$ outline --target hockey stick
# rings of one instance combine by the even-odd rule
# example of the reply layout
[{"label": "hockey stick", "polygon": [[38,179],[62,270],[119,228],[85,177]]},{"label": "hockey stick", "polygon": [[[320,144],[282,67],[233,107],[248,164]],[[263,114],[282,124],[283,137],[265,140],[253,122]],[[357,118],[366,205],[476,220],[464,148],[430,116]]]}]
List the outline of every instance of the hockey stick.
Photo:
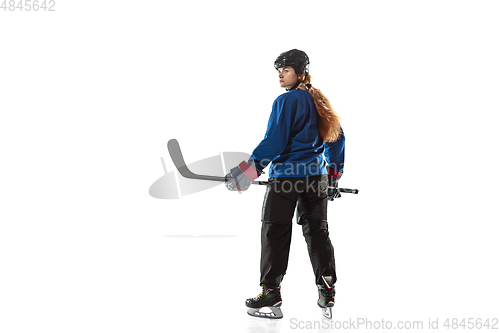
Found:
[{"label": "hockey stick", "polygon": [[[184,160],[178,141],[175,139],[170,139],[167,145],[170,155],[174,164],[181,175],[186,178],[193,179],[215,181],[224,182],[228,181],[226,177],[215,176],[205,175],[200,175],[196,174],[189,170]],[[359,191],[356,189],[338,188],[339,192],[357,194]],[[268,181],[252,181],[251,184],[262,185],[268,185]]]}]

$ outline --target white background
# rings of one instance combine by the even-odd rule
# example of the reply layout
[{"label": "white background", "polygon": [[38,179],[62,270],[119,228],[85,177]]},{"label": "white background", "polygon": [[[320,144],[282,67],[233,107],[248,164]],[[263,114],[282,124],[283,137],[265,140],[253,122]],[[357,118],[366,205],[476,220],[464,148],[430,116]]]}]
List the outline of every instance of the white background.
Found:
[{"label": "white background", "polygon": [[340,115],[347,139],[345,173],[340,186],[360,188],[360,195],[346,195],[330,204],[329,219],[338,268],[336,320],[424,321],[439,319],[440,326],[448,318],[499,318],[498,224],[498,120],[500,83],[499,8],[498,1],[258,1],[241,3],[232,1],[56,1],[55,12],[0,12],[0,138],[1,142],[0,185],[0,332],[263,332],[294,331],[292,323],[321,321],[314,278],[300,228],[295,226],[288,272],[282,286],[284,318],[276,322],[248,317],[243,301],[259,292],[260,211],[265,188],[255,186],[241,196],[221,186],[177,200],[159,200],[148,196],[149,186],[165,173],[159,157],[164,157],[170,171],[173,167],[165,146],[170,138],[178,138],[188,163],[226,151],[251,152],[263,137],[273,101],[281,92],[272,62],[282,52],[296,47],[308,52],[313,85],[325,92]]}]

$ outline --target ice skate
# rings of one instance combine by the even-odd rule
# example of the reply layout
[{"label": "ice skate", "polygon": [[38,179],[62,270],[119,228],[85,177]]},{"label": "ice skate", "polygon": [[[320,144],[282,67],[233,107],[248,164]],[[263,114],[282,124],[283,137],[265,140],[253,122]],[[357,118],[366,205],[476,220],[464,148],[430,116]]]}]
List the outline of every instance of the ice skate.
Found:
[{"label": "ice skate", "polygon": [[247,313],[252,316],[257,317],[273,319],[279,319],[283,317],[282,312],[280,308],[282,301],[279,287],[275,288],[269,288],[262,284],[262,292],[255,297],[247,299],[245,303],[248,308]]},{"label": "ice skate", "polygon": [[322,276],[323,284],[317,285],[318,289],[319,296],[318,303],[317,301],[318,306],[322,308],[323,316],[329,319],[333,318],[332,317],[332,308],[335,303],[335,288],[333,282],[333,276]]}]

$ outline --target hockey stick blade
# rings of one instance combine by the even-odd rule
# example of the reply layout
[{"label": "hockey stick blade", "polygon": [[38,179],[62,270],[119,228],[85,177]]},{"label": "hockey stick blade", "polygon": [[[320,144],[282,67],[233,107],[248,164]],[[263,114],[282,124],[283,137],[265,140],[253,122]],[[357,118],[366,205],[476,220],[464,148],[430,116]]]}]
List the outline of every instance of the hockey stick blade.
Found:
[{"label": "hockey stick blade", "polygon": [[[226,177],[215,176],[205,175],[199,175],[192,172],[187,166],[183,157],[178,141],[175,139],[170,139],[167,145],[169,153],[174,164],[177,169],[182,176],[186,178],[193,179],[214,181],[225,182],[227,181]],[[339,192],[356,194],[359,192],[357,189],[353,189],[339,188]],[[253,181],[250,183],[257,185],[268,185],[268,181]]]},{"label": "hockey stick blade", "polygon": [[226,182],[226,178],[224,177],[213,176],[205,175],[201,175],[195,174],[189,170],[184,160],[178,141],[175,139],[170,139],[167,145],[170,155],[174,164],[181,175],[186,178],[194,179],[215,181]]}]

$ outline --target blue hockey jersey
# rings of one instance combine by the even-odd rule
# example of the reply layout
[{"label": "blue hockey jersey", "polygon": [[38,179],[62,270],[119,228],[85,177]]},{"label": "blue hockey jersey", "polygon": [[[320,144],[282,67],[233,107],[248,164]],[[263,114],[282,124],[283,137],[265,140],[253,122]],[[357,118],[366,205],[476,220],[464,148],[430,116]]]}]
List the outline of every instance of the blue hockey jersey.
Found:
[{"label": "blue hockey jersey", "polygon": [[337,141],[324,143],[319,134],[319,116],[310,93],[305,90],[295,89],[278,96],[274,101],[265,136],[253,152],[250,160],[255,162],[257,167],[262,170],[270,163],[269,178],[286,177],[301,177],[327,174],[326,166],[328,165],[339,172],[343,171],[345,138],[343,132]]}]

